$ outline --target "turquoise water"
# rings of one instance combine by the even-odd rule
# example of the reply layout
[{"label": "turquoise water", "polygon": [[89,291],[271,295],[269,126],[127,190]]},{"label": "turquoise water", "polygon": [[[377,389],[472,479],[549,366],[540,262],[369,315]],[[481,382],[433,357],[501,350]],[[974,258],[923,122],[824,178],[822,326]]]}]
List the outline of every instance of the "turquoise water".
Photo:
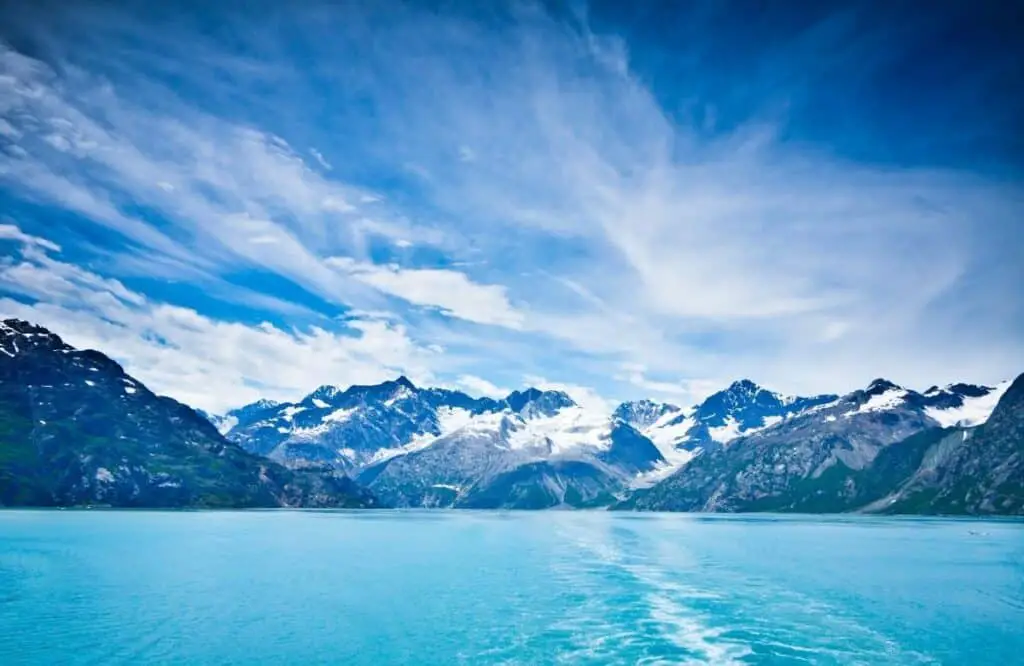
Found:
[{"label": "turquoise water", "polygon": [[534,513],[419,512],[84,512],[0,511],[0,664],[598,664],[754,663],[777,664],[1024,664],[1024,523],[843,518],[723,517],[554,512]]}]

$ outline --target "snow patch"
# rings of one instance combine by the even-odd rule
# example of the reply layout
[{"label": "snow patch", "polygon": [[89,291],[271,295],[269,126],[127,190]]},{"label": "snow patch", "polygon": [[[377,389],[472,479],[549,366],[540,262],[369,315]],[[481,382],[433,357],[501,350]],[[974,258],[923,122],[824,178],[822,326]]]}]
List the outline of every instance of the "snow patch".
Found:
[{"label": "snow patch", "polygon": [[124,388],[125,393],[130,394],[134,394],[138,391],[135,387],[126,385]]},{"label": "snow patch", "polygon": [[708,428],[709,435],[713,441],[723,444],[727,443],[732,440],[737,438],[741,433],[741,425],[733,416],[728,416],[723,426]]},{"label": "snow patch", "polygon": [[472,423],[474,417],[470,411],[462,408],[450,407],[442,407],[437,410],[438,422],[441,437],[448,435]]},{"label": "snow patch", "polygon": [[673,447],[667,450],[659,448],[665,460],[656,464],[654,468],[646,472],[639,473],[632,481],[630,485],[635,489],[648,488],[670,476],[687,464],[700,452],[699,448],[692,451]]},{"label": "snow patch", "polygon": [[405,386],[401,386],[392,396],[383,403],[386,406],[390,407],[397,401],[410,397],[412,394],[410,390]]},{"label": "snow patch", "polygon": [[1001,383],[996,387],[983,396],[975,397],[964,396],[962,406],[945,409],[931,407],[925,408],[925,414],[936,421],[943,427],[971,427],[983,424],[988,420],[1002,396],[1010,386],[1010,381]]},{"label": "snow patch", "polygon": [[517,417],[513,422],[517,427],[509,434],[508,440],[511,449],[529,449],[540,448],[549,450],[553,456],[584,448],[599,450],[606,449],[610,446],[610,439],[606,436],[609,428],[609,418],[605,413],[585,409],[579,406],[564,408],[552,416],[536,416],[527,421]]},{"label": "snow patch", "polygon": [[329,408],[330,406],[328,403],[318,398],[314,398],[312,401],[313,405],[318,408],[323,409]]},{"label": "snow patch", "polygon": [[86,380],[83,382],[87,385],[91,387],[95,387],[96,385],[96,383],[90,380]]},{"label": "snow patch", "polygon": [[908,390],[901,388],[894,388],[877,395],[872,396],[869,400],[860,406],[854,413],[865,413],[879,411],[884,411],[895,408],[902,404],[908,394]]},{"label": "snow patch", "polygon": [[380,449],[374,452],[367,464],[373,464],[426,449],[442,438],[464,429],[474,432],[495,432],[500,426],[505,414],[499,413],[487,413],[474,415],[466,409],[453,407],[442,407],[437,410],[439,434],[425,433],[417,434],[404,446]]},{"label": "snow patch", "polygon": [[685,440],[690,430],[695,426],[696,422],[692,415],[692,410],[685,410],[681,409],[667,413],[654,422],[651,426],[640,432],[652,441],[667,460],[670,454],[675,451],[677,444]]},{"label": "snow patch", "polygon": [[355,408],[350,408],[346,409],[338,409],[323,417],[322,421],[325,423],[339,423],[344,422],[350,419],[352,415],[356,410]]},{"label": "snow patch", "polygon": [[308,408],[304,407],[295,405],[290,405],[283,410],[282,411],[282,417],[288,420],[292,420],[295,415],[304,411]]},{"label": "snow patch", "polygon": [[223,417],[217,425],[217,429],[223,436],[229,432],[238,424],[238,418],[232,415],[232,416]]}]

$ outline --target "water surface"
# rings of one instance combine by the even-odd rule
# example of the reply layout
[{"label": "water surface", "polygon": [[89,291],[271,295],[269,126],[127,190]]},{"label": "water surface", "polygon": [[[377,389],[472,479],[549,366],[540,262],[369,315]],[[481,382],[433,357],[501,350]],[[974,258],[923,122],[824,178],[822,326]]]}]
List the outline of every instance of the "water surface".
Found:
[{"label": "water surface", "polygon": [[450,512],[166,512],[0,511],[0,664],[439,664],[1010,664],[1024,656],[1024,523],[927,519],[698,516],[572,512],[516,513]]}]

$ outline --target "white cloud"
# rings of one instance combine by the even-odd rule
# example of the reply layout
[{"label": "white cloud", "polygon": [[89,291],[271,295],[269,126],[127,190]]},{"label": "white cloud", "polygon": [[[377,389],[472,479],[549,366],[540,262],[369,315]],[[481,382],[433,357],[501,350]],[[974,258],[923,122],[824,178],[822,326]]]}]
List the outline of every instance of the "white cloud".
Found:
[{"label": "white cloud", "polygon": [[446,269],[408,269],[393,265],[383,266],[358,262],[346,257],[335,257],[327,260],[328,264],[344,273],[381,291],[418,305],[438,308],[444,314],[480,324],[490,324],[515,329],[522,328],[523,315],[512,307],[508,300],[504,287],[496,285],[484,285],[473,282],[465,273]]},{"label": "white cloud", "polygon": [[496,398],[503,398],[512,392],[508,389],[500,387],[485,379],[472,375],[464,374],[457,377],[454,384],[475,396],[480,396]]},{"label": "white cloud", "polygon": [[8,224],[0,224],[0,240],[11,240],[30,245],[35,245],[45,249],[57,252],[61,251],[60,246],[48,240],[30,235],[23,232],[17,226]]},{"label": "white cloud", "polygon": [[524,384],[529,387],[533,387],[547,391],[560,391],[566,393],[572,400],[585,409],[600,413],[611,413],[615,406],[614,402],[605,398],[591,387],[570,383],[551,381],[543,377],[534,375],[526,375],[524,379]]},{"label": "white cloud", "polygon": [[704,378],[698,379],[685,379],[674,381],[660,381],[649,379],[646,375],[648,369],[643,365],[627,363],[622,365],[621,372],[615,377],[641,390],[646,395],[651,395],[682,403],[683,406],[698,404],[710,395],[727,385],[728,381]]},{"label": "white cloud", "polygon": [[101,349],[123,364],[127,371],[158,393],[166,394],[191,405],[217,413],[262,397],[286,400],[297,398],[319,384],[374,383],[406,374],[415,381],[429,383],[433,377],[429,364],[438,355],[411,340],[404,326],[377,318],[349,318],[337,333],[316,326],[287,330],[268,323],[253,325],[212,319],[193,310],[148,299],[117,282],[49,257],[33,248],[39,239],[19,238],[25,244],[20,261],[8,259],[0,264],[0,290],[26,299],[0,298],[0,316],[22,318],[46,326],[76,347]]},{"label": "white cloud", "polygon": [[323,168],[330,170],[333,168],[332,166],[324,157],[319,151],[314,148],[309,148],[310,153]]}]

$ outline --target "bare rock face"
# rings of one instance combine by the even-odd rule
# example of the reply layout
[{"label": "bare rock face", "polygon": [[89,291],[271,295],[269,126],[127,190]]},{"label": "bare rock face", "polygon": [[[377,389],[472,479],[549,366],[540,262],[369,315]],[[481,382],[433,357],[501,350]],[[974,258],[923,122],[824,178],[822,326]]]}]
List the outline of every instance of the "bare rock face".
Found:
[{"label": "bare rock face", "polygon": [[1020,375],[1007,390],[986,422],[976,428],[951,432],[941,445],[929,450],[920,467],[905,483],[873,508],[880,511],[910,513],[983,515],[987,514],[1024,515],[1024,375]]},{"label": "bare rock face", "polygon": [[1020,513],[1022,500],[1022,437],[1024,380],[1020,378],[1009,387],[993,388],[956,384],[943,389],[933,388],[922,394],[877,379],[866,388],[809,410],[799,416],[739,438],[722,447],[704,451],[680,471],[651,488],[637,492],[616,508],[671,511],[779,511],[824,512],[863,510],[914,513]]}]

